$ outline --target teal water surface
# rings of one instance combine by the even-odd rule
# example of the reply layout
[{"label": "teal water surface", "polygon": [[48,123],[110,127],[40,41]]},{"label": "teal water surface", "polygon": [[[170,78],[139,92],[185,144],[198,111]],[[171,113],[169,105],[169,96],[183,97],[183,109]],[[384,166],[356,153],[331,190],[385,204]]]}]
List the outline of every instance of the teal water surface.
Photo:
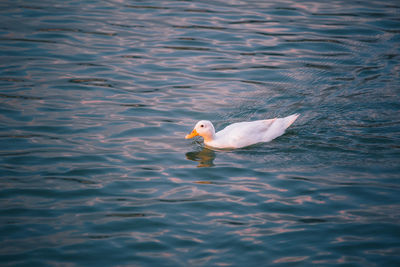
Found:
[{"label": "teal water surface", "polygon": [[[396,1],[295,1],[249,1],[131,1],[125,0],[93,1],[18,1],[4,0],[0,5],[0,266],[382,266],[400,266],[400,4]],[[233,122],[288,116],[294,113],[302,114],[285,134],[271,142],[237,150],[215,151],[203,147],[201,140],[184,140],[199,119],[210,119],[218,130]]]}]

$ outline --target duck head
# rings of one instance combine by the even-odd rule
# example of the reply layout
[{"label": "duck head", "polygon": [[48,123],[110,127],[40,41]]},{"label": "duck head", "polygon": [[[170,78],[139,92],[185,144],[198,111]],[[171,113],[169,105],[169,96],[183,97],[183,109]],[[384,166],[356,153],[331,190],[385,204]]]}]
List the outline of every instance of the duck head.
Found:
[{"label": "duck head", "polygon": [[199,136],[203,137],[205,142],[207,142],[213,140],[215,137],[215,130],[213,125],[210,121],[204,120],[202,120],[197,123],[194,128],[190,134],[186,135],[185,139],[189,139],[195,137],[195,136]]}]

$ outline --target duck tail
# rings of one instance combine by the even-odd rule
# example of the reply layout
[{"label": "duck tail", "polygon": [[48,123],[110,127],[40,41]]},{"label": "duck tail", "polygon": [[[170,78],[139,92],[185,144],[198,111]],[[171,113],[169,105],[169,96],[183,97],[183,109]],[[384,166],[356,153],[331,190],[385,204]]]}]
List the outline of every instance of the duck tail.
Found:
[{"label": "duck tail", "polygon": [[298,113],[291,115],[284,118],[283,119],[284,128],[286,129],[287,128],[294,123],[296,119],[300,116],[300,114],[296,114]]}]

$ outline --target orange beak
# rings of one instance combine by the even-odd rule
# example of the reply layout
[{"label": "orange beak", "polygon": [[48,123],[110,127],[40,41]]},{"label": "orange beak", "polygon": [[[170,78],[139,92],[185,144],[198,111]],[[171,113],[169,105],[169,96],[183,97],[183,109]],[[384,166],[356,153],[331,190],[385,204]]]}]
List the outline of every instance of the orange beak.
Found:
[{"label": "orange beak", "polygon": [[196,130],[197,129],[193,129],[193,131],[189,134],[185,136],[185,139],[189,139],[199,135]]}]

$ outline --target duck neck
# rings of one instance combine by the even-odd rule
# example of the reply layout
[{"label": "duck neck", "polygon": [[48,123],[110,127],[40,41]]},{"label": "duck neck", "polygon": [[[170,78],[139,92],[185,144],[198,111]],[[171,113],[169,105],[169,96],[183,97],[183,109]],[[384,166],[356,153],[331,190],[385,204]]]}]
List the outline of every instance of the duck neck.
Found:
[{"label": "duck neck", "polygon": [[209,134],[203,136],[204,140],[205,144],[206,143],[210,142],[214,140],[216,136],[215,137],[215,132],[213,132]]}]

